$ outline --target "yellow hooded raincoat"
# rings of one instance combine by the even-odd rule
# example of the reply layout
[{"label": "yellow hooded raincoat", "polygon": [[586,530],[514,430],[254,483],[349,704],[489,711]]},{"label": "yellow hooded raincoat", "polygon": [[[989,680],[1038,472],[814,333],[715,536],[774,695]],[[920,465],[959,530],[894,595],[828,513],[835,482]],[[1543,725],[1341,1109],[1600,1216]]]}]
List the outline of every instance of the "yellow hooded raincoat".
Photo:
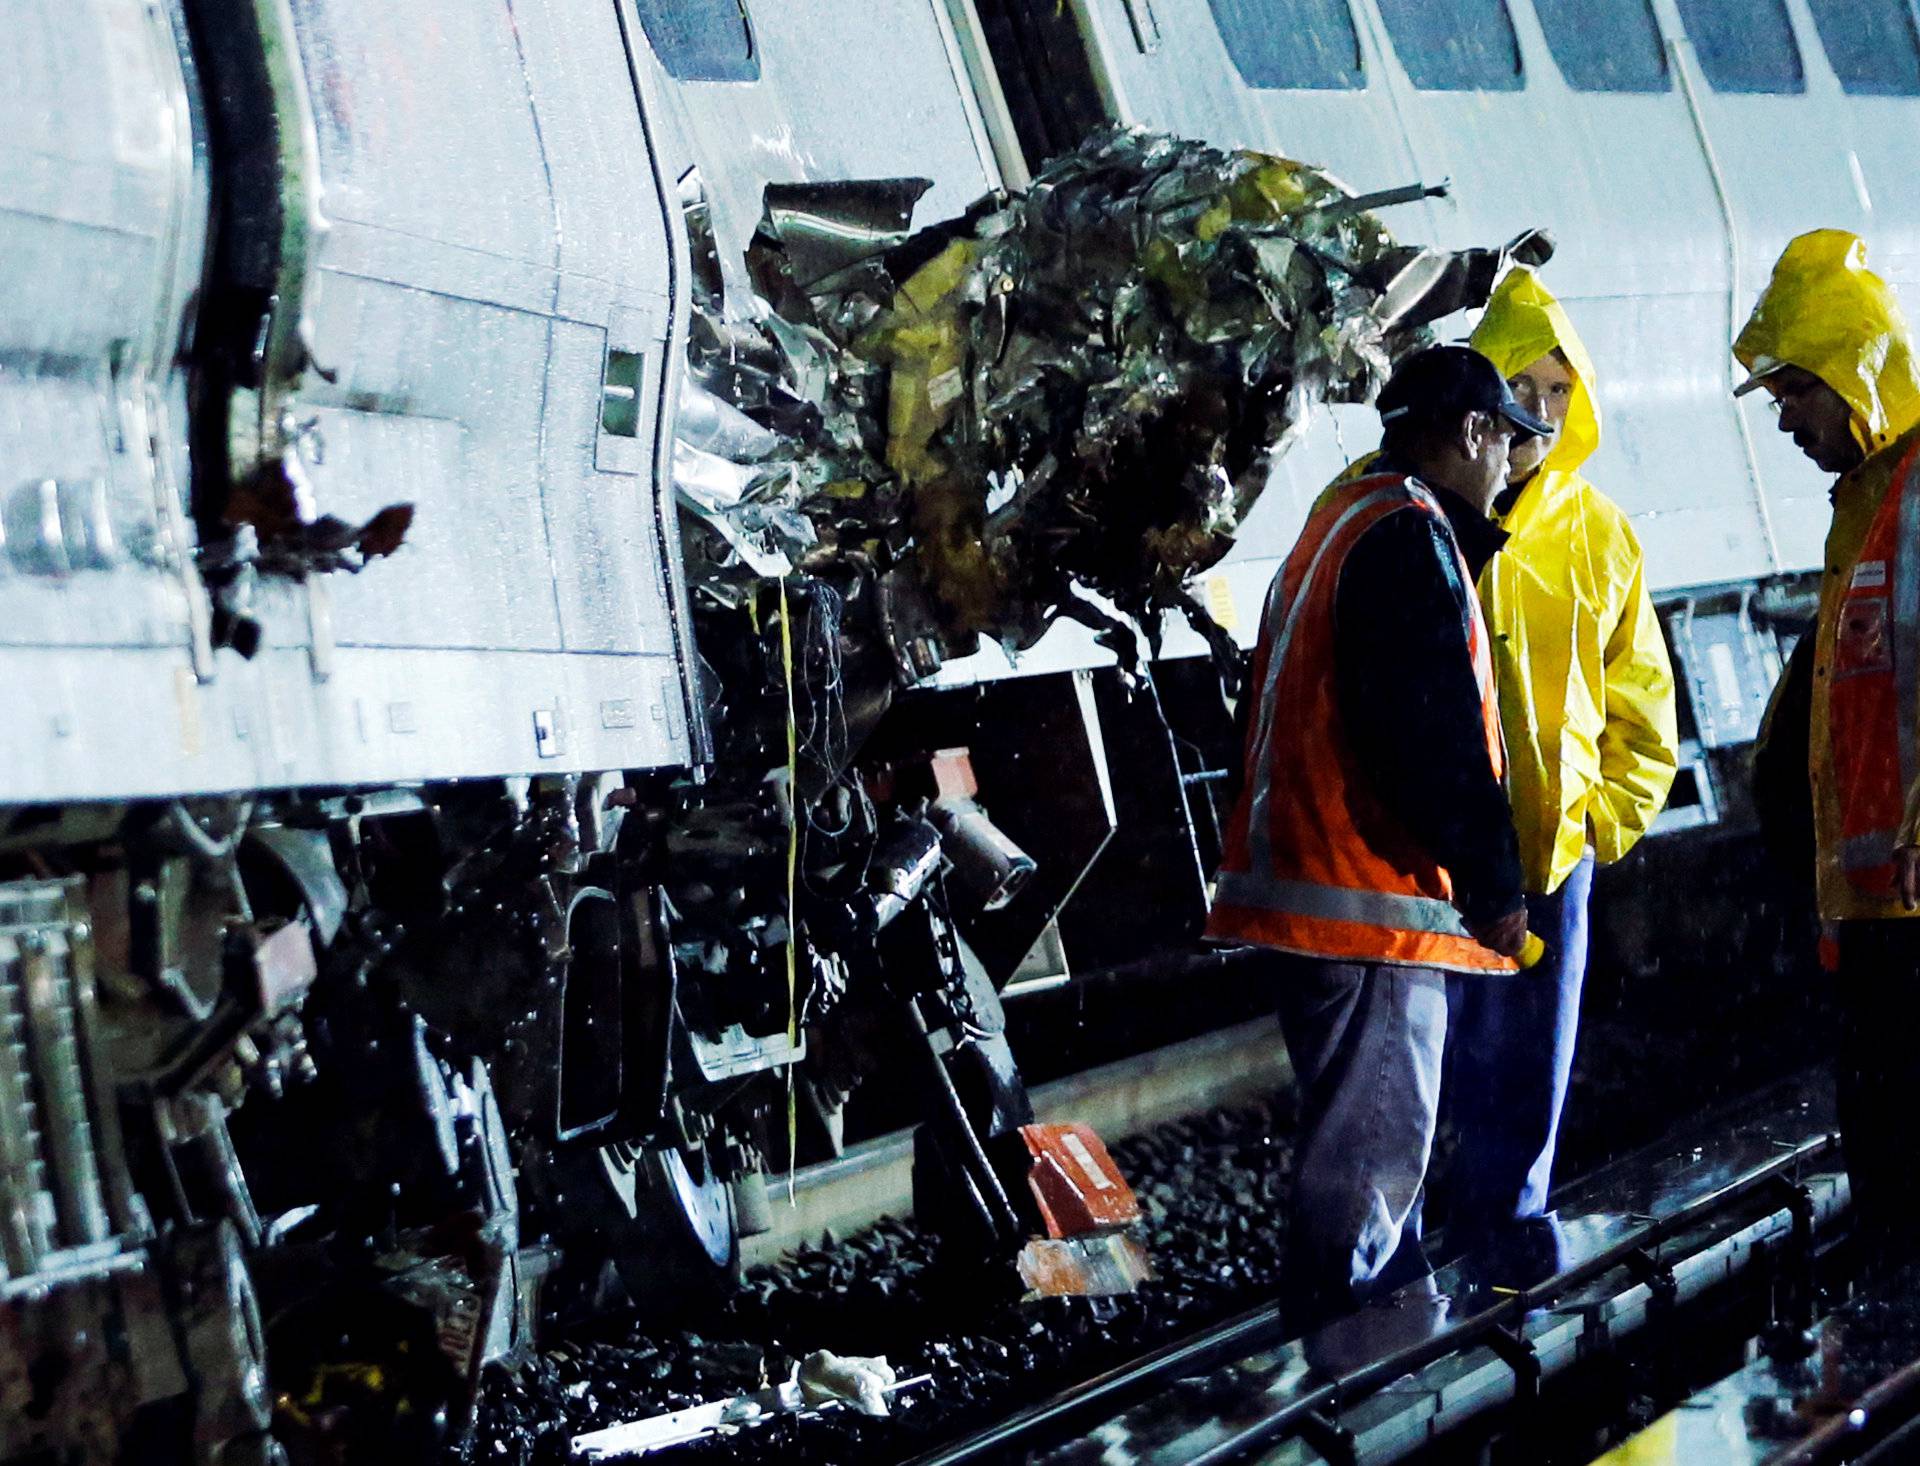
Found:
[{"label": "yellow hooded raincoat", "polygon": [[[1833,790],[1826,668],[1832,665],[1840,609],[1868,532],[1902,457],[1920,429],[1920,375],[1916,374],[1910,333],[1893,290],[1867,267],[1864,242],[1843,230],[1818,230],[1791,240],[1733,348],[1737,359],[1757,376],[1784,364],[1807,370],[1838,392],[1852,410],[1852,427],[1867,458],[1837,481],[1833,491],[1834,513],[1826,542],[1820,607],[1816,630],[1809,760],[1813,794],[1819,908],[1826,921],[1909,916],[1897,898],[1865,895],[1847,879],[1841,860],[1841,821]],[[1920,837],[1920,788],[1910,792],[1901,840],[1910,844]]]},{"label": "yellow hooded raincoat", "polygon": [[1673,674],[1662,633],[1645,584],[1641,548],[1624,512],[1592,486],[1578,469],[1600,444],[1600,422],[1592,364],[1562,307],[1531,270],[1520,266],[1502,278],[1470,343],[1509,378],[1558,348],[1575,378],[1565,424],[1549,455],[1504,516],[1494,516],[1512,538],[1484,571],[1479,589],[1492,627],[1503,722],[1508,745],[1510,790],[1526,888],[1541,894],[1559,888],[1590,842],[1602,864],[1618,860],[1631,849],[1662,809],[1678,766]]},{"label": "yellow hooded raincoat", "polygon": [[[1577,471],[1601,441],[1592,364],[1563,309],[1530,268],[1516,267],[1497,286],[1471,344],[1509,378],[1558,348],[1567,360],[1575,384],[1565,423],[1546,459],[1505,515],[1493,515],[1511,539],[1488,564],[1478,587],[1494,638],[1494,658],[1509,762],[1508,781],[1525,888],[1538,895],[1557,890],[1591,843],[1601,863],[1616,861],[1631,849],[1663,807],[1678,765],[1673,673],[1662,633],[1645,585],[1641,549],[1625,514]],[[1366,470],[1376,454],[1352,464],[1336,483]]]}]

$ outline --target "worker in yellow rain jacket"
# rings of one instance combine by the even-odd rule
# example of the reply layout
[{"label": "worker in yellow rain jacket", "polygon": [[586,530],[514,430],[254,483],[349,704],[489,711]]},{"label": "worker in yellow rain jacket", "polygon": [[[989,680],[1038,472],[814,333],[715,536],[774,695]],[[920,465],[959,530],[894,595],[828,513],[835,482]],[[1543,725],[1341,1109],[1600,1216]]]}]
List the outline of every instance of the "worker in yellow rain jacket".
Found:
[{"label": "worker in yellow rain jacket", "polygon": [[1673,674],[1662,632],[1646,588],[1641,548],[1625,514],[1579,472],[1601,441],[1594,369],[1565,311],[1530,268],[1516,267],[1501,280],[1470,343],[1493,362],[1527,410],[1555,424],[1555,436],[1515,444],[1506,490],[1495,500],[1491,517],[1510,537],[1480,577],[1479,588],[1492,630],[1512,805],[1532,930],[1547,943],[1545,959],[1522,976],[1450,982],[1449,1102],[1458,1132],[1450,1226],[1455,1236],[1544,1213],[1574,1050],[1588,942],[1588,909],[1594,864],[1614,862],[1631,850],[1663,806],[1678,766]]},{"label": "worker in yellow rain jacket", "polygon": [[1841,1013],[1840,1094],[1843,1137],[1857,1214],[1873,1247],[1883,1254],[1914,1249],[1914,1208],[1920,1201],[1920,1152],[1911,1135],[1920,1094],[1920,922],[1909,920],[1920,906],[1920,516],[1920,387],[1908,327],[1892,289],[1867,267],[1864,242],[1843,230],[1818,230],[1790,242],[1733,350],[1750,375],[1736,393],[1764,389],[1779,412],[1779,426],[1821,471],[1837,474],[1815,634],[1798,645],[1767,720],[1762,758],[1777,765],[1806,747],[1818,910],[1833,932]]}]

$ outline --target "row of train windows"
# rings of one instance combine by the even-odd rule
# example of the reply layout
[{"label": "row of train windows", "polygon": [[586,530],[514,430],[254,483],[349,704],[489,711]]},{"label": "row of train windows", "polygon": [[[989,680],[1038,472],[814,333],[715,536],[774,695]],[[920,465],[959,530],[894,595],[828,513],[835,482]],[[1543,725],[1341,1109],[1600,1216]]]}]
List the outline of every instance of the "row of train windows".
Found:
[{"label": "row of train windows", "polygon": [[[1265,89],[1354,89],[1364,85],[1360,49],[1349,0],[1208,0],[1231,58],[1248,86]],[[1415,86],[1431,90],[1519,90],[1523,84],[1518,43],[1505,0],[1376,0],[1397,52]],[[1648,0],[1532,0],[1554,58],[1570,85],[1586,92],[1664,92],[1671,86],[1665,52]],[[1801,56],[1782,0],[1676,0],[1706,79],[1719,92],[1798,93],[1805,89]],[[1829,59],[1846,92],[1867,95],[1920,95],[1920,47],[1911,0],[1807,0]],[[639,13],[650,43],[671,74],[682,80],[752,81],[761,71],[744,0],[638,0]]]},{"label": "row of train windows", "polygon": [[[1276,24],[1277,0],[1208,0],[1230,54],[1249,87],[1346,90],[1364,85],[1357,37],[1348,0],[1283,0],[1292,24]],[[1423,90],[1518,91],[1522,85],[1520,54],[1506,0],[1376,0],[1398,55],[1413,83]],[[1607,92],[1664,92],[1671,86],[1665,52],[1649,0],[1532,0],[1555,63],[1575,90]],[[1805,90],[1802,60],[1783,0],[1676,0],[1708,84],[1720,92],[1797,93]],[[1809,0],[1817,31],[1844,90],[1863,95],[1920,95],[1920,44],[1910,0]]]}]

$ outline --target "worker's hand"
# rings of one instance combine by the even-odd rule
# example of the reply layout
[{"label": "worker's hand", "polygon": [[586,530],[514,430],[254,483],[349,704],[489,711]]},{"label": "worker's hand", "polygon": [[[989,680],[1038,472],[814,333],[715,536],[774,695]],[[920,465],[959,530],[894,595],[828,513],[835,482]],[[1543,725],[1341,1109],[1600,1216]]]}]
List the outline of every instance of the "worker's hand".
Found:
[{"label": "worker's hand", "polygon": [[1920,909],[1920,847],[1903,845],[1896,850],[1897,889],[1904,906],[1909,911]]},{"label": "worker's hand", "polygon": [[1504,915],[1491,922],[1469,927],[1471,934],[1483,945],[1501,956],[1518,957],[1528,932],[1528,912],[1523,903]]}]

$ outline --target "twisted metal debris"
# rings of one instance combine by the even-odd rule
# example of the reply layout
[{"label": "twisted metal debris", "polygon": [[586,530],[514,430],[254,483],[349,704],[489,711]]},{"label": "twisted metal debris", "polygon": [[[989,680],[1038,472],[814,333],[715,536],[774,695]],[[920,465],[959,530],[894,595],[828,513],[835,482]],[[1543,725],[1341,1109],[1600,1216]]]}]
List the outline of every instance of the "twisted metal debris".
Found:
[{"label": "twisted metal debris", "polygon": [[1501,251],[1437,252],[1399,247],[1370,209],[1431,193],[1417,186],[1358,198],[1327,173],[1289,159],[1132,131],[1104,133],[1044,168],[1024,197],[990,201],[959,220],[908,233],[921,180],[774,189],[749,263],[757,298],[727,302],[709,245],[683,402],[675,484],[694,521],[694,580],[710,598],[736,605],[760,576],[873,577],[903,682],[916,680],[990,636],[1014,653],[1032,645],[1059,615],[1090,622],[1129,657],[1133,637],[1100,601],[1157,635],[1159,613],[1176,608],[1221,643],[1187,582],[1222,556],[1265,482],[1267,462],[1302,431],[1318,403],[1371,400],[1397,356],[1426,342],[1425,322],[1482,300],[1506,257],[1543,260],[1551,245],[1532,234]]}]

